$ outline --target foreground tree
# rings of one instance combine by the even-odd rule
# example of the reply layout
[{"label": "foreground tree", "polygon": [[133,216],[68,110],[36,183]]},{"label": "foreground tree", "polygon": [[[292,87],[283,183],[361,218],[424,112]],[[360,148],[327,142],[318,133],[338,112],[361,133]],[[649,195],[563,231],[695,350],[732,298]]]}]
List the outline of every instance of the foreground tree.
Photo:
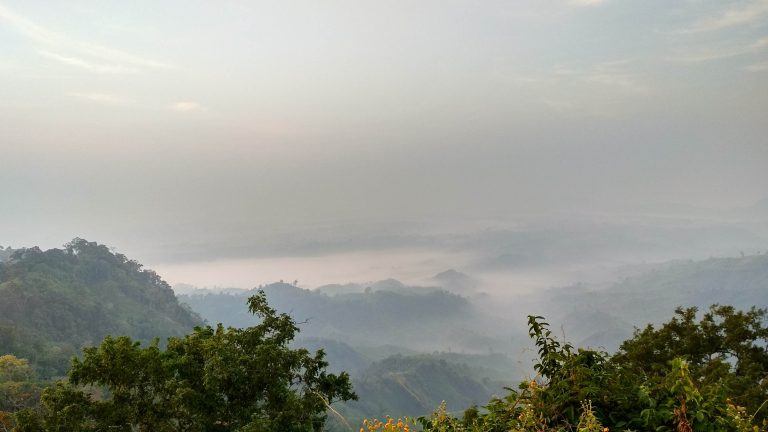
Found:
[{"label": "foreground tree", "polygon": [[[713,305],[698,321],[696,308],[678,309],[673,319],[657,328],[650,326],[636,332],[633,338],[623,343],[619,352],[611,357],[605,352],[575,348],[556,339],[542,316],[529,316],[529,333],[536,346],[539,357],[535,365],[537,377],[523,383],[504,398],[491,400],[483,413],[470,408],[461,420],[450,416],[442,405],[432,416],[417,419],[423,431],[446,432],[552,432],[559,431],[600,432],[610,430],[669,432],[768,432],[768,423],[765,419],[768,379],[768,352],[766,348],[766,310],[753,308],[747,311],[736,311],[733,307]],[[399,423],[384,424],[374,421],[366,424],[369,431],[383,429],[402,432],[410,429]]]},{"label": "foreground tree", "polygon": [[43,386],[36,378],[33,370],[26,359],[21,359],[11,355],[0,355],[0,432],[5,432],[13,430],[15,423],[13,413],[24,408],[35,406]]},{"label": "foreground tree", "polygon": [[36,379],[35,374],[33,370],[26,359],[21,359],[11,355],[2,355],[0,358],[0,411],[11,412],[19,410],[26,407],[34,406],[41,391],[41,386]]},{"label": "foreground tree", "polygon": [[[69,383],[60,383],[44,391],[41,411],[22,411],[17,417],[20,431],[100,431],[104,430],[169,432],[258,431],[320,431],[324,423],[326,410],[333,401],[355,399],[348,374],[327,374],[322,350],[313,355],[304,349],[292,349],[287,346],[298,330],[292,318],[269,307],[262,291],[249,299],[249,310],[262,319],[260,324],[246,329],[199,327],[185,338],[170,338],[166,350],[159,349],[157,341],[146,348],[127,337],[106,338],[100,346],[86,349],[82,360],[74,360],[69,375]],[[102,388],[107,397],[97,397]]]},{"label": "foreground tree", "polygon": [[752,308],[746,311],[737,311],[731,306],[714,305],[697,320],[698,308],[677,308],[673,319],[657,328],[651,325],[636,331],[633,338],[624,342],[612,361],[630,372],[656,380],[665,374],[669,364],[676,358],[680,358],[688,364],[692,380],[703,388],[720,386],[734,403],[744,407],[750,412],[757,412],[757,419],[765,419],[767,412],[758,408],[768,399],[768,328],[765,324],[768,312],[764,309]]}]

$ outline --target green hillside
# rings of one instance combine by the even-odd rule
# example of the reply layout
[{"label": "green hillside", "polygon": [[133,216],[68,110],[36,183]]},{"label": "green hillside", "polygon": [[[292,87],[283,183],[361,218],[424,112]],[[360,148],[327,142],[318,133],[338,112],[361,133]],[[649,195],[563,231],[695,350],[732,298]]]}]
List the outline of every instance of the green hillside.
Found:
[{"label": "green hillside", "polygon": [[28,359],[43,377],[65,374],[70,358],[80,352],[81,346],[98,344],[106,335],[127,335],[142,341],[183,335],[202,322],[200,318],[179,304],[170,287],[154,271],[142,269],[142,265],[119,254],[114,253],[106,246],[76,238],[62,249],[41,250],[37,247],[15,250],[9,258],[0,264],[0,354],[10,353]]},{"label": "green hillside", "polygon": [[[358,424],[364,419],[387,414],[394,415],[425,415],[444,400],[453,411],[460,411],[474,404],[482,405],[493,396],[505,394],[504,386],[513,386],[524,376],[523,367],[504,354],[468,354],[445,352],[422,353],[406,352],[402,348],[393,346],[363,347],[353,347],[341,341],[316,338],[298,338],[295,344],[313,351],[321,348],[326,354],[330,371],[337,372],[345,371],[351,374],[354,391],[360,396],[359,400],[336,404],[336,409],[346,420]],[[348,430],[334,414],[329,417],[328,431],[344,431]]]},{"label": "green hillside", "polygon": [[[451,409],[461,410],[475,404],[482,404],[495,394],[504,394],[503,386],[517,383],[527,369],[503,354],[469,354],[449,352],[425,352],[424,345],[413,341],[430,339],[440,333],[458,335],[458,330],[450,328],[462,319],[472,322],[474,313],[466,299],[443,291],[416,289],[410,291],[402,287],[395,291],[376,291],[331,295],[280,283],[264,287],[270,304],[304,322],[300,326],[301,334],[293,344],[313,351],[322,348],[333,372],[348,371],[351,375],[354,389],[360,400],[339,404],[336,408],[347,420],[357,424],[364,418],[388,413],[393,414],[424,415],[445,400]],[[222,320],[226,323],[243,325],[254,320],[243,313],[245,293],[179,295],[182,300],[189,303],[210,321]],[[333,414],[329,419],[329,430],[349,430]],[[467,331],[462,336],[483,339]],[[322,333],[330,328],[336,329],[330,336]],[[454,347],[460,346],[460,337],[452,341]],[[412,348],[422,348],[420,353]]]},{"label": "green hillside", "polygon": [[[449,409],[459,411],[471,406],[484,404],[494,395],[505,394],[504,386],[517,381],[498,381],[487,377],[485,370],[469,366],[464,362],[447,360],[440,354],[423,354],[409,356],[395,355],[373,363],[368,367],[352,376],[352,381],[359,400],[339,404],[337,409],[345,418],[358,424],[364,418],[387,414],[400,416],[405,415],[414,416],[428,414],[443,401],[447,402]],[[329,429],[341,430],[331,416]]]}]

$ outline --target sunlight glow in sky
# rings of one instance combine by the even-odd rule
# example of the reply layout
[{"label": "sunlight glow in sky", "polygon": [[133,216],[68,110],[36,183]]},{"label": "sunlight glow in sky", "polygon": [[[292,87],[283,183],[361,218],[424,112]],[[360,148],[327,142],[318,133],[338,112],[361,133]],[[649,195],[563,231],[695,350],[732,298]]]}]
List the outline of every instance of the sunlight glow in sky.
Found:
[{"label": "sunlight glow in sky", "polygon": [[176,260],[187,247],[326,225],[411,220],[513,219],[519,215],[630,209],[637,205],[675,203],[706,207],[745,207],[768,195],[768,0],[669,0],[371,1],[70,1],[0,0],[0,245],[55,247],[77,235],[116,246],[157,263]]}]

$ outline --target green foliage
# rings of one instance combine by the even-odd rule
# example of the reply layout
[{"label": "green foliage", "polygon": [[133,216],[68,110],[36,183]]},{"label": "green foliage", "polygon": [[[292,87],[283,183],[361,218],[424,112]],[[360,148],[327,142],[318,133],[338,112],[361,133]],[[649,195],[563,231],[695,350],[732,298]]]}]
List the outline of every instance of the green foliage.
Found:
[{"label": "green foliage", "polygon": [[33,370],[25,359],[20,359],[12,355],[2,355],[0,358],[0,411],[12,412],[35,405],[39,396],[41,389],[41,384],[37,381]]},{"label": "green foliage", "polygon": [[[737,377],[729,377],[722,367],[702,367],[704,359],[717,362],[721,366],[739,357],[716,359],[716,355],[728,351],[725,347],[732,346],[731,352],[749,352],[749,356],[741,356],[766,365],[757,352],[765,349],[757,345],[763,337],[762,311],[736,312],[732,308],[713,306],[700,323],[694,323],[695,309],[686,311],[678,310],[678,315],[684,315],[685,328],[680,328],[680,319],[674,318],[662,328],[679,330],[672,336],[667,332],[655,333],[648,329],[622,345],[622,351],[612,357],[600,352],[579,349],[575,352],[566,344],[561,347],[553,342],[545,324],[537,325],[537,316],[531,319],[531,333],[539,347],[540,361],[542,375],[546,380],[541,386],[533,386],[529,396],[523,400],[527,407],[532,407],[542,425],[551,428],[571,428],[584,423],[584,412],[588,411],[597,423],[610,427],[662,431],[678,430],[715,431],[733,430],[735,426],[728,414],[729,396],[737,400],[744,390],[758,388],[766,376],[764,371],[754,375],[751,386],[741,387],[729,385]],[[719,348],[711,352],[702,348],[702,339]],[[666,347],[672,354],[668,356],[654,347]],[[589,400],[589,409],[579,405]],[[748,370],[765,371],[760,367],[752,367]],[[737,360],[733,370],[740,370]],[[721,322],[713,317],[723,318]]]},{"label": "green foliage", "polygon": [[[743,406],[752,413],[768,398],[768,351],[768,329],[765,325],[766,310],[753,308],[747,311],[737,311],[731,306],[714,305],[697,321],[697,308],[677,308],[674,318],[657,329],[650,325],[641,330],[637,330],[633,338],[624,342],[620,350],[612,359],[614,363],[636,374],[645,376],[652,381],[657,381],[668,372],[668,365],[678,358],[685,359],[692,380],[705,389],[721,388],[735,404]],[[758,414],[759,421],[765,418],[765,412]]]},{"label": "green foliage", "polygon": [[[503,384],[482,378],[481,372],[464,364],[445,360],[440,354],[423,354],[410,356],[394,355],[372,364],[367,368],[353,375],[352,380],[356,392],[360,397],[359,401],[349,402],[336,407],[339,413],[352,423],[356,423],[377,413],[397,413],[401,415],[420,415],[428,412],[444,399],[451,401],[452,407],[460,408],[485,402],[493,395],[503,391]],[[334,425],[337,421],[331,417],[328,422]],[[339,425],[336,429],[342,430],[344,425]]]},{"label": "green foliage", "polygon": [[561,346],[560,342],[553,337],[548,324],[543,321],[544,317],[538,316],[528,316],[529,336],[534,339],[539,355],[539,360],[534,366],[535,371],[547,379],[552,379],[560,370],[562,365],[572,354],[573,347],[567,343]]},{"label": "green foliage", "polygon": [[578,432],[603,432],[603,427],[599,420],[596,416],[593,409],[591,401],[582,402],[582,411],[576,430]]},{"label": "green foliage", "polygon": [[[306,349],[291,349],[288,345],[298,330],[295,323],[288,315],[276,313],[267,303],[263,291],[249,298],[249,310],[260,318],[260,323],[246,329],[199,327],[183,338],[169,338],[166,350],[160,349],[156,341],[147,347],[127,337],[107,338],[97,347],[85,348],[82,360],[73,360],[68,383],[60,383],[44,391],[40,414],[25,412],[18,418],[21,431],[92,431],[113,430],[122,431],[255,431],[264,432],[319,431],[323,426],[326,409],[333,401],[355,399],[347,373],[336,375],[326,373],[323,351],[311,355]],[[105,388],[108,396],[100,399],[88,392],[92,388]]]},{"label": "green foliage", "polygon": [[[754,309],[744,312],[716,305],[697,323],[695,309],[677,309],[677,316],[657,330],[650,327],[636,333],[635,337],[622,345],[622,351],[612,357],[603,352],[574,348],[553,338],[548,325],[540,316],[529,316],[529,332],[537,347],[539,358],[535,366],[538,378],[523,383],[504,398],[492,399],[483,411],[473,411],[460,420],[447,414],[444,403],[432,416],[418,418],[423,430],[440,432],[565,431],[594,432],[609,430],[628,430],[666,432],[713,432],[717,431],[754,432],[768,429],[768,422],[758,426],[762,406],[742,408],[736,401],[759,393],[766,380],[764,310]],[[745,385],[741,374],[753,373],[751,385]]]},{"label": "green foliage", "polygon": [[156,337],[181,336],[203,322],[198,317],[180,305],[169,287],[154,271],[143,269],[140,264],[110,250],[106,246],[76,238],[62,249],[41,250],[37,248],[15,250],[7,261],[0,262],[0,354],[13,354],[27,359],[43,378],[65,374],[71,358],[77,354],[82,346],[95,344],[109,334],[130,336],[144,342]]}]

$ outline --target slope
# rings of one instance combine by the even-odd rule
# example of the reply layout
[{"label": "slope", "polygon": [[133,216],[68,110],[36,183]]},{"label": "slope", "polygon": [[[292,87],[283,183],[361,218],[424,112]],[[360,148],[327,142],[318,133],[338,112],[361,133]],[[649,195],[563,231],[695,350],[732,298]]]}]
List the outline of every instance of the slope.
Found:
[{"label": "slope", "polygon": [[0,354],[11,353],[28,359],[44,377],[62,374],[66,371],[71,357],[77,354],[82,346],[96,344],[106,335],[128,335],[142,341],[184,334],[202,322],[195,314],[180,305],[169,286],[154,271],[142,269],[142,265],[119,254],[112,253],[106,246],[76,238],[62,249],[41,250],[37,247],[15,250],[10,258],[0,264]]}]

